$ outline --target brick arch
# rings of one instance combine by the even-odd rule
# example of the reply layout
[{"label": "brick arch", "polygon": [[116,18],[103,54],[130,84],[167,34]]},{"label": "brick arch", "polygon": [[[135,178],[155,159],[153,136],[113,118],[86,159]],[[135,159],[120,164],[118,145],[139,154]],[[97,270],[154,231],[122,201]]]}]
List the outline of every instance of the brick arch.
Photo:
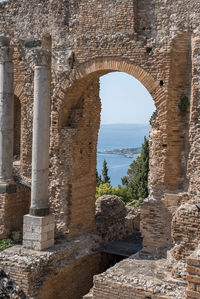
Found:
[{"label": "brick arch", "polygon": [[116,57],[105,57],[103,58],[99,58],[88,61],[79,65],[73,70],[68,79],[63,79],[59,85],[56,94],[60,100],[60,104],[62,105],[68,89],[73,86],[74,83],[78,81],[88,77],[99,73],[99,77],[107,73],[117,71],[126,73],[132,76],[142,83],[149,92],[153,98],[155,102],[156,108],[158,103],[160,103],[161,98],[163,98],[165,92],[165,88],[160,86],[160,82],[156,79],[149,73],[141,67],[127,59]]},{"label": "brick arch", "polygon": [[16,84],[14,88],[14,94],[19,100],[21,104],[23,103],[25,98],[24,89],[24,85],[22,84]]},{"label": "brick arch", "polygon": [[[99,86],[98,81],[99,77],[108,73],[115,71],[123,72],[131,75],[142,83],[147,89],[155,101],[155,105],[158,111],[159,119],[163,126],[166,122],[165,114],[166,106],[166,91],[165,86],[160,86],[160,82],[157,80],[148,72],[127,59],[109,57],[91,60],[77,66],[68,77],[63,78],[54,94],[55,101],[52,102],[51,127],[51,136],[57,134],[57,139],[56,144],[51,137],[51,151],[52,159],[56,158],[57,168],[60,172],[65,174],[60,177],[60,185],[61,187],[57,196],[57,202],[62,208],[66,218],[64,223],[59,212],[57,216],[58,222],[61,221],[63,226],[62,230],[69,229],[69,234],[72,236],[83,233],[90,232],[94,229],[94,197],[96,185],[96,178],[95,174],[96,166],[96,148],[100,118],[100,101],[93,100],[99,98]],[[153,137],[154,141],[151,146],[156,164],[151,167],[153,173],[150,180],[150,185],[154,192],[160,191],[163,185],[165,158],[162,146],[162,134],[156,117],[155,116]],[[60,201],[63,195],[70,203],[68,208],[66,208],[66,203]],[[55,197],[52,190],[51,198],[54,198],[52,205],[53,210],[55,203]],[[90,100],[83,101],[84,96]],[[77,218],[77,212],[81,217]],[[162,170],[159,165],[163,165]],[[84,214],[89,216],[84,218]]]},{"label": "brick arch", "polygon": [[80,65],[74,74],[76,79],[80,79],[90,74],[91,73],[105,70],[116,71],[124,72],[131,75],[141,82],[147,89],[151,94],[159,84],[152,76],[143,69],[137,65],[130,62],[130,61],[123,59],[117,60],[119,59],[113,58],[102,58],[104,59],[99,59],[95,61],[90,61]]}]

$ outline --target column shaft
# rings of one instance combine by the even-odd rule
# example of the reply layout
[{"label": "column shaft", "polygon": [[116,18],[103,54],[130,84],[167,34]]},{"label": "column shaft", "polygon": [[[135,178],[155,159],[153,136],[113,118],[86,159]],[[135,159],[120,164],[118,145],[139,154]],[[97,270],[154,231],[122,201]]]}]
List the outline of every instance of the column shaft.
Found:
[{"label": "column shaft", "polygon": [[36,216],[44,216],[49,213],[48,202],[48,184],[49,162],[49,141],[50,119],[50,66],[35,66],[34,83],[34,104],[33,127],[33,134],[32,157],[32,178],[31,199],[31,203],[30,214]]},{"label": "column shaft", "polygon": [[13,134],[14,130],[13,126],[14,110],[13,112],[14,106],[13,83],[13,70],[12,55],[11,51],[9,47],[9,40],[5,38],[0,37],[0,44],[1,42],[0,49],[0,184],[5,183],[9,183],[12,181],[13,151]]}]

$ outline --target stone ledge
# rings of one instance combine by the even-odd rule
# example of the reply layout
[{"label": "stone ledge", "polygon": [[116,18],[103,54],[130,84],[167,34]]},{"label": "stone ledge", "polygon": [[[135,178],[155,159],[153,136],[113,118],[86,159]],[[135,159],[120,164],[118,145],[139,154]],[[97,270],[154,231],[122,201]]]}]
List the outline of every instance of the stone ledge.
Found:
[{"label": "stone ledge", "polygon": [[[42,251],[39,251],[28,249],[21,245],[16,245],[0,252],[0,266],[23,290],[29,298],[37,298],[39,290],[45,281],[52,275],[57,275],[60,270],[69,265],[69,266],[75,262],[90,256],[96,256],[94,249],[100,246],[101,239],[96,235],[88,234],[77,238],[55,244],[53,248]],[[50,280],[50,286],[51,284],[51,278]]]},{"label": "stone ledge", "polygon": [[[173,278],[167,260],[163,259],[153,260],[155,259],[144,259],[140,258],[135,256],[128,258],[117,264],[103,273],[94,277],[93,299],[100,299],[100,293],[103,292],[103,295],[101,299],[107,298],[106,295],[112,297],[112,299],[117,299],[121,296],[118,295],[123,295],[127,292],[127,298],[133,298],[132,295],[134,294],[136,298],[144,298],[148,297],[152,299],[181,299],[186,298],[185,293],[187,283],[185,281],[176,279]],[[114,293],[117,292],[117,295]]]},{"label": "stone ledge", "polygon": [[99,245],[102,240],[96,235],[90,234],[86,234],[88,235],[83,235],[77,238],[62,242],[59,244],[55,244],[53,248],[44,250],[45,251],[39,251],[31,249],[26,248],[22,245],[16,245],[6,249],[0,252],[0,267],[4,264],[8,265],[12,265],[13,267],[21,265],[23,268],[32,269],[32,270],[36,268],[44,262],[46,263],[48,261],[53,263],[57,259],[62,260],[60,265],[64,266],[73,261],[93,252]]}]

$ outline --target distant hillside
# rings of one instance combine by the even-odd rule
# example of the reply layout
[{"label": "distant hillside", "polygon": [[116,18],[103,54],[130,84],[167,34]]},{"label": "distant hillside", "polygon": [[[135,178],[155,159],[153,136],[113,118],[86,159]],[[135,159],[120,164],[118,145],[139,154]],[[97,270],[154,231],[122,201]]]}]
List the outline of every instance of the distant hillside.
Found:
[{"label": "distant hillside", "polygon": [[120,149],[106,150],[102,151],[98,151],[98,153],[103,154],[111,154],[122,155],[128,158],[135,158],[133,157],[137,154],[140,154],[141,150],[141,147],[136,147],[138,148],[134,148]]}]

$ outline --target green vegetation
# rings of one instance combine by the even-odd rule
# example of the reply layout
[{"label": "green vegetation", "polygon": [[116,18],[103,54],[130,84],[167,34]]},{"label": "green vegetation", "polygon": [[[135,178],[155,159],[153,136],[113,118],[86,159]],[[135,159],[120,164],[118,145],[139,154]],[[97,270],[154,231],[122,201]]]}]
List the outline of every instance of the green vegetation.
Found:
[{"label": "green vegetation", "polygon": [[128,191],[126,187],[119,185],[117,186],[119,187],[112,187],[109,182],[104,184],[100,184],[96,189],[96,198],[100,197],[101,196],[106,194],[111,195],[116,195],[122,200],[126,203],[129,203],[131,200],[131,196]]},{"label": "green vegetation", "polygon": [[97,169],[96,172],[96,176],[97,188],[101,183],[102,185],[102,179],[100,174],[99,176]]},{"label": "green vegetation", "polygon": [[183,95],[182,95],[179,102],[179,108],[181,112],[181,113],[185,113],[187,110],[188,105],[189,107],[189,100],[187,96]]},{"label": "green vegetation", "polygon": [[116,195],[120,197],[125,203],[137,207],[139,207],[143,201],[148,195],[148,183],[149,161],[149,143],[146,137],[144,137],[144,142],[142,146],[141,153],[136,160],[131,163],[129,168],[127,172],[127,175],[122,178],[122,186],[119,184],[117,188],[110,185],[110,179],[108,176],[108,170],[106,161],[104,159],[103,170],[102,168],[103,181],[100,175],[99,177],[97,172],[97,181],[96,198],[105,194]]},{"label": "green vegetation", "polygon": [[5,248],[10,247],[13,245],[13,241],[9,238],[7,239],[0,240],[0,250],[4,250]]},{"label": "green vegetation", "polygon": [[142,146],[141,154],[138,156],[136,160],[131,163],[129,168],[127,172],[127,176],[122,177],[122,184],[127,187],[127,189],[130,193],[132,197],[134,200],[138,200],[146,198],[148,195],[148,182],[149,162],[149,145],[148,141],[146,137],[144,137],[144,142]]},{"label": "green vegetation", "polygon": [[96,177],[97,187],[98,187],[102,184],[106,184],[106,183],[110,184],[110,177],[108,175],[108,169],[106,160],[104,160],[103,165],[102,172],[102,176],[98,174],[97,169],[96,172]]},{"label": "green vegetation", "polygon": [[104,160],[103,164],[102,175],[103,179],[102,180],[102,184],[110,183],[110,177],[108,175],[108,169],[106,160]]}]

